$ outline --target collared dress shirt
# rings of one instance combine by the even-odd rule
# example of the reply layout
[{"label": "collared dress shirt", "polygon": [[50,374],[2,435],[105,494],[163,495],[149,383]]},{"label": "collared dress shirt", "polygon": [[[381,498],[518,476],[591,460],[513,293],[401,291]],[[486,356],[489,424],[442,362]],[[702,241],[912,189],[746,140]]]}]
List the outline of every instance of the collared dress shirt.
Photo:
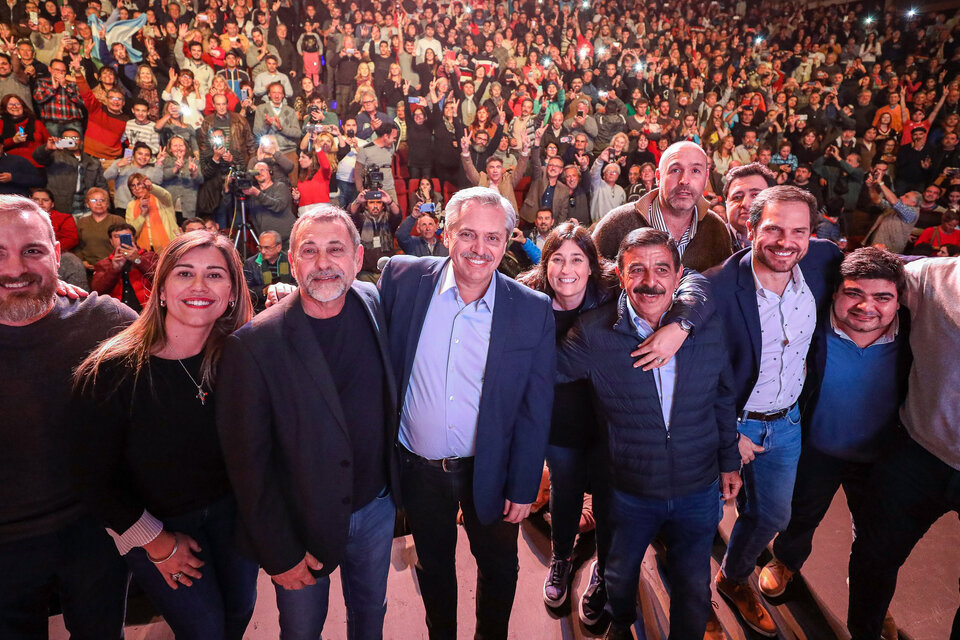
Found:
[{"label": "collared dress shirt", "polygon": [[496,285],[492,279],[485,295],[468,305],[460,295],[449,260],[432,295],[420,335],[402,410],[399,434],[400,443],[410,451],[426,459],[435,460],[452,457],[469,457],[475,454],[478,416],[492,325]]},{"label": "collared dress shirt", "polygon": [[804,278],[800,266],[794,266],[791,277],[781,296],[761,286],[752,263],[761,329],[761,357],[757,381],[744,407],[746,411],[769,413],[790,407],[798,400],[804,383],[806,372],[805,362],[810,342],[816,326],[816,301]]},{"label": "collared dress shirt", "polygon": [[[676,358],[674,357],[660,367],[651,371],[655,381],[660,399],[661,409],[665,426],[668,432],[670,427],[676,377]],[[632,323],[641,339],[646,340],[656,331],[650,325],[635,312],[628,297],[627,307]]]}]

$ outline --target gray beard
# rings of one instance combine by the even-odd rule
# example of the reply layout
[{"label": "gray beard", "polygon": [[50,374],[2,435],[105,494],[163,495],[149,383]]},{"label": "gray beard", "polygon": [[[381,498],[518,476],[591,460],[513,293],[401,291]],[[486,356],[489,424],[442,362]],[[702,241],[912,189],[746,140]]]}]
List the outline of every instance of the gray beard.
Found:
[{"label": "gray beard", "polygon": [[45,314],[53,303],[56,289],[56,281],[42,284],[40,293],[33,295],[21,295],[15,294],[0,302],[0,323],[13,325],[22,324]]}]

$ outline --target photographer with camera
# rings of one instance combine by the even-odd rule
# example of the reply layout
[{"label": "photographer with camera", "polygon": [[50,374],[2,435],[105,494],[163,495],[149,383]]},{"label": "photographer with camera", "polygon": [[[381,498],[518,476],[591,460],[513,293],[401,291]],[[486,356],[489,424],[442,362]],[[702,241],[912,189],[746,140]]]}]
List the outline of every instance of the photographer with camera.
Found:
[{"label": "photographer with camera", "polygon": [[380,274],[378,262],[381,258],[393,256],[395,252],[394,245],[394,235],[401,221],[402,214],[396,201],[389,193],[381,189],[373,188],[361,192],[347,210],[360,234],[360,239],[364,250],[362,268],[357,276],[358,280],[375,283],[379,280]]},{"label": "photographer with camera", "polygon": [[102,295],[109,295],[122,302],[140,314],[151,293],[154,272],[158,258],[155,252],[137,247],[133,242],[137,232],[132,225],[124,222],[111,225],[108,232],[113,251],[110,255],[96,263],[91,282],[91,289]]},{"label": "photographer with camera", "polygon": [[355,185],[358,191],[365,189],[379,189],[388,193],[393,201],[397,200],[392,169],[392,162],[396,149],[396,144],[398,137],[398,129],[393,123],[387,122],[381,124],[376,130],[372,143],[360,148],[357,154],[356,169],[354,176]]},{"label": "photographer with camera", "polygon": [[253,225],[256,231],[276,230],[281,235],[281,244],[285,246],[288,242],[293,225],[296,220],[292,210],[291,190],[289,184],[283,181],[274,181],[271,167],[265,162],[256,162],[252,171],[232,171],[225,181],[218,219],[224,219],[233,227],[239,226],[240,220],[234,216],[235,199],[242,193],[246,198],[246,207],[247,221]]},{"label": "photographer with camera", "polygon": [[46,168],[47,186],[52,193],[57,210],[65,212],[83,211],[85,207],[84,201],[87,190],[93,187],[107,188],[107,184],[101,164],[97,159],[84,152],[81,134],[77,129],[67,128],[62,132],[63,138],[50,137],[44,146],[37,147],[34,151],[33,158],[37,163]]},{"label": "photographer with camera", "polygon": [[357,157],[361,142],[357,136],[357,125],[354,118],[346,118],[343,124],[343,135],[338,137],[337,141],[338,145],[336,156],[337,163],[336,170],[336,180],[339,205],[344,209],[354,200],[358,192],[355,180],[355,173]]}]

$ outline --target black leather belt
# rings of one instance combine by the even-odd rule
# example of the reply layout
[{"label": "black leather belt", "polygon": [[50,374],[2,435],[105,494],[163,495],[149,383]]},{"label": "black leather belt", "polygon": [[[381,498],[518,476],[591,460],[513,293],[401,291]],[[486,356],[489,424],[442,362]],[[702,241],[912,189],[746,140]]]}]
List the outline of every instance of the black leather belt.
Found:
[{"label": "black leather belt", "polygon": [[741,417],[744,420],[752,420],[768,422],[777,420],[787,416],[793,407],[792,406],[770,413],[765,413],[748,411],[744,411]]},{"label": "black leather belt", "polygon": [[409,460],[418,464],[432,468],[441,470],[447,473],[454,473],[472,469],[474,461],[474,457],[452,457],[435,460],[427,459],[412,452],[401,446],[401,453]]}]

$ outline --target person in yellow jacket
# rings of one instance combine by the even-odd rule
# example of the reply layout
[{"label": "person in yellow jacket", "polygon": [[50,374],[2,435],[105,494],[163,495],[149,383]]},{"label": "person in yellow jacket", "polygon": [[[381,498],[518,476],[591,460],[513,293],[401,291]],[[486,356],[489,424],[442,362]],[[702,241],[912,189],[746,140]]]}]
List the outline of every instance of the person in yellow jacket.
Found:
[{"label": "person in yellow jacket", "polygon": [[142,249],[160,253],[180,231],[177,224],[173,199],[169,192],[153,184],[149,178],[141,173],[134,173],[129,176],[127,183],[133,198],[127,205],[125,220],[135,228],[137,235],[137,245]]}]

